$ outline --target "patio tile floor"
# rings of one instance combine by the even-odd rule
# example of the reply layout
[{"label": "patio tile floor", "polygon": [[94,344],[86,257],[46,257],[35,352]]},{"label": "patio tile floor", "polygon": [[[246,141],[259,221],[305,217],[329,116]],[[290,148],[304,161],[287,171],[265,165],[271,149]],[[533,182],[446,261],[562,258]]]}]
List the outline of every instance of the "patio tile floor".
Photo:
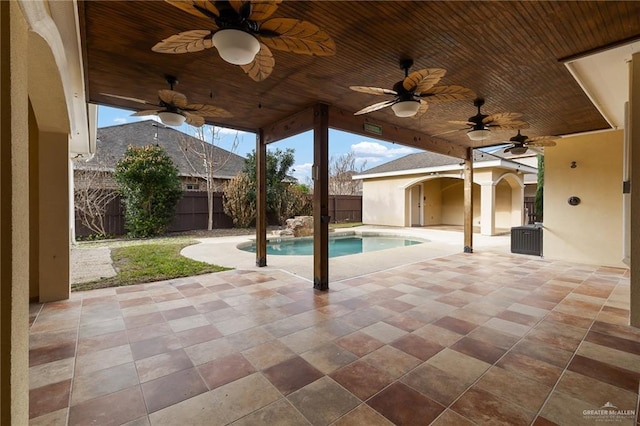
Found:
[{"label": "patio tile floor", "polygon": [[640,376],[640,330],[628,327],[629,271],[490,252],[482,252],[437,258],[330,284],[330,292],[315,292],[308,281],[280,270],[238,270],[135,286],[74,293],[69,301],[30,306],[30,425],[169,425],[196,424],[341,425],[588,424],[612,419],[587,413],[611,403],[620,410],[634,410],[634,415],[618,417],[619,424],[636,425]]}]

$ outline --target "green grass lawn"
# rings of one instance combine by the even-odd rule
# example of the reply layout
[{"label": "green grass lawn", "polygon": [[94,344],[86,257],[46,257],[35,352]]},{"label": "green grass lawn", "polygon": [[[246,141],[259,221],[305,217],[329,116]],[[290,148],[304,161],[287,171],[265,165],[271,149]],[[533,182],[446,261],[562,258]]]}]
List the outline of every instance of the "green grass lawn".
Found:
[{"label": "green grass lawn", "polygon": [[183,239],[166,238],[155,240],[132,240],[129,245],[124,242],[111,249],[111,255],[117,274],[116,276],[79,284],[72,285],[72,290],[76,291],[110,287],[123,286],[171,279],[227,270],[231,269],[193,260],[180,255],[181,249],[196,242]]},{"label": "green grass lawn", "polygon": [[[71,289],[75,291],[140,284],[208,273],[224,271],[230,268],[193,260],[180,255],[182,248],[197,243],[192,236],[169,236],[147,239],[133,239],[85,241],[79,244],[86,247],[109,247],[111,251],[111,257],[117,274],[116,276],[83,283],[72,284]],[[353,227],[362,225],[362,223],[350,223],[330,224],[331,229]]]},{"label": "green grass lawn", "polygon": [[329,225],[330,229],[350,228],[352,227],[363,226],[362,222],[346,222],[342,223],[332,223]]}]

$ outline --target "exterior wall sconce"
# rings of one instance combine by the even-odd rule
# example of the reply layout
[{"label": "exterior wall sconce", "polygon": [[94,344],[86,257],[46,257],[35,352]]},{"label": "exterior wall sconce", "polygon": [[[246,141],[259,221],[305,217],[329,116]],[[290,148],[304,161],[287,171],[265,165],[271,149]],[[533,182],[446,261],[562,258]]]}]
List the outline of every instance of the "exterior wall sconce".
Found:
[{"label": "exterior wall sconce", "polygon": [[573,169],[577,167],[577,163],[576,161],[572,161],[570,165],[571,168]]}]

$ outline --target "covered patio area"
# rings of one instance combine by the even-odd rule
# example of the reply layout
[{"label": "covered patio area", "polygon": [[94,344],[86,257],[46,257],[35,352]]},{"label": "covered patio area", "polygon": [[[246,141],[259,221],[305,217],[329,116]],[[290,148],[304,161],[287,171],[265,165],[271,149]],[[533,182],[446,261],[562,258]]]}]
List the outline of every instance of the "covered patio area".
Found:
[{"label": "covered patio area", "polygon": [[[72,294],[70,300],[30,306],[30,424],[108,425],[243,424],[383,425],[396,424],[583,424],[616,416],[624,424],[636,424],[638,381],[640,374],[640,331],[628,326],[629,284],[628,270],[551,261],[540,258],[485,251],[436,258],[333,283],[329,292],[310,291],[308,281],[278,269],[238,270],[164,282]],[[613,414],[592,414],[604,407]]]},{"label": "covered patio area", "polygon": [[[453,2],[275,1],[245,2],[149,2],[0,0],[0,139],[0,424],[208,424],[213,423],[358,424],[395,423],[576,424],[609,419],[608,410],[630,424],[636,423],[638,379],[638,332],[625,324],[640,325],[640,228],[634,218],[640,210],[640,191],[631,192],[631,181],[640,181],[640,38],[640,2]],[[95,115],[97,103],[142,112],[172,85],[167,76],[180,78],[177,99],[226,109],[232,117],[206,117],[206,123],[256,134],[258,269],[82,294],[69,294],[69,244],[72,239],[71,158],[91,156],[95,149]],[[464,238],[456,253],[353,279],[328,280],[328,198],[329,128],[459,158],[464,178]],[[468,138],[484,122],[483,116],[523,116],[529,136],[563,136],[547,155],[545,191],[545,253],[561,262],[489,252],[473,252],[473,149],[496,145],[512,138],[516,128],[492,129],[490,139]],[[266,146],[312,129],[315,235],[312,284],[266,265]],[[285,49],[258,57],[257,68],[275,66],[267,79],[252,78],[242,66],[231,65],[213,50],[166,56],[151,50],[156,43],[186,31],[202,35],[195,45],[212,47],[213,39],[203,33],[220,28],[215,19],[193,10],[193,4],[209,4],[207,12],[222,20],[217,7],[255,25],[267,18],[308,21],[307,30],[318,27],[335,42],[335,56],[317,57]],[[411,58],[415,69],[443,75],[442,85],[472,89],[486,104],[468,125],[477,103],[469,100],[430,106],[425,115],[410,120],[387,107],[364,115],[353,115],[375,99],[349,88],[358,84],[383,94],[403,77],[398,65]],[[631,267],[632,285],[623,270],[567,262]],[[175,114],[176,103],[156,112]],[[579,207],[567,202],[574,196],[582,200]]]}]

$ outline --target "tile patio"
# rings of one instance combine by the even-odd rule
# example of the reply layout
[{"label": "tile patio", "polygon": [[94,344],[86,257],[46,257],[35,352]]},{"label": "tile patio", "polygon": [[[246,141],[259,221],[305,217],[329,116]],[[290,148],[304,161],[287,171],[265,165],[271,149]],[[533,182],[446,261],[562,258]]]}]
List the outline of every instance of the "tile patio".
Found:
[{"label": "tile patio", "polygon": [[[471,255],[457,254],[332,283],[329,293],[314,292],[309,281],[280,270],[239,270],[142,285],[74,293],[68,301],[31,306],[30,345],[30,425],[257,425],[339,425],[592,424],[611,419],[588,413],[611,403],[620,409],[637,412],[640,371],[640,330],[628,327],[629,271],[550,261],[534,257],[485,252]],[[636,425],[636,414],[617,418],[621,424]]]}]

